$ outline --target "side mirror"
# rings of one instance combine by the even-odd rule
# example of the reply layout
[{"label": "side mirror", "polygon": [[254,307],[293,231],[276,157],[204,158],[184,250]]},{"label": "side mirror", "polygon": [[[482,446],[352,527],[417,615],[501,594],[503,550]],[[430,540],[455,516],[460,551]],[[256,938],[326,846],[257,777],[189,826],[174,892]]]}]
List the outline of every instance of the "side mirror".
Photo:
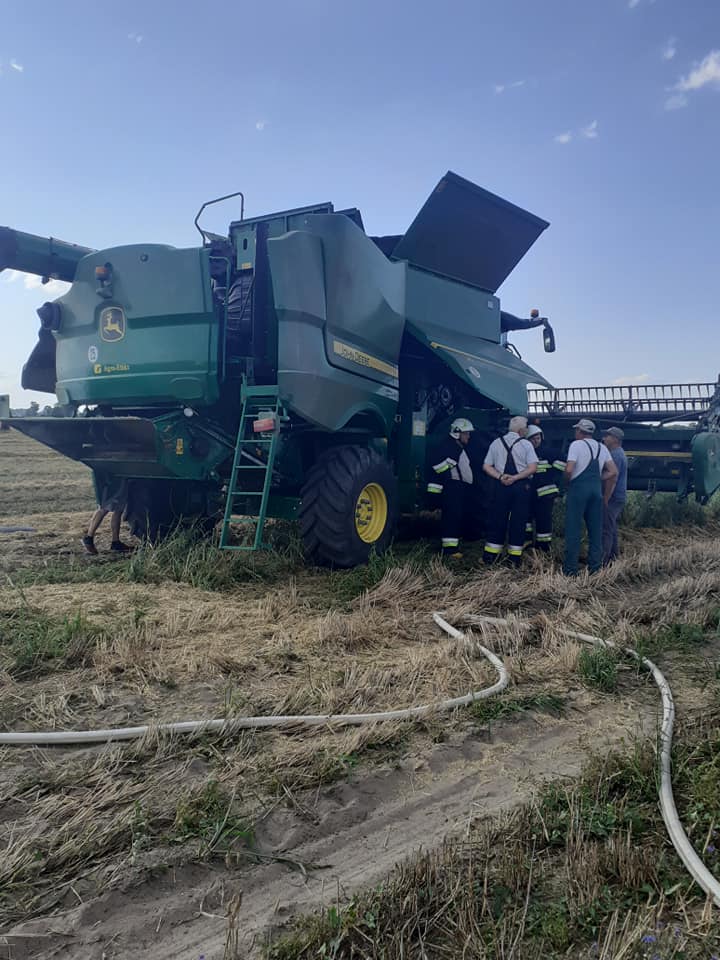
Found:
[{"label": "side mirror", "polygon": [[553,330],[549,323],[545,320],[543,332],[543,345],[546,353],[553,353],[556,349],[556,344]]}]

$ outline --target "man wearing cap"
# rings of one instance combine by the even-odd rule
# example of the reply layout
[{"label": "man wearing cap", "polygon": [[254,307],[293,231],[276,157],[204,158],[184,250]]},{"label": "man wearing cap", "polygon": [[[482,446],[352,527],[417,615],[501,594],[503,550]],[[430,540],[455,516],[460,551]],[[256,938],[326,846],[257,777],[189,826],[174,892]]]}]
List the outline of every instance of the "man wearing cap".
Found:
[{"label": "man wearing cap", "polygon": [[583,418],[575,426],[575,439],[570,445],[567,456],[565,474],[568,485],[565,526],[565,555],[562,571],[570,577],[578,574],[580,549],[583,521],[587,529],[588,539],[588,565],[590,572],[597,572],[602,564],[603,501],[608,501],[612,493],[618,473],[608,448],[592,437],[596,426],[591,420]]},{"label": "man wearing cap", "polygon": [[618,472],[617,481],[608,498],[604,499],[603,522],[603,565],[607,565],[617,558],[619,552],[618,533],[618,522],[626,501],[627,491],[627,459],[622,446],[624,438],[624,431],[618,427],[611,427],[603,432],[603,441],[610,453]]},{"label": "man wearing cap", "polygon": [[511,562],[518,567],[521,562],[525,539],[525,530],[530,508],[533,489],[531,477],[536,472],[538,458],[533,446],[525,437],[528,430],[527,417],[517,416],[510,420],[508,433],[492,442],[486,455],[483,467],[484,472],[495,481],[491,505],[491,514],[488,525],[488,534],[484,549],[484,563],[493,564],[501,556],[507,533],[508,541],[508,555]]}]

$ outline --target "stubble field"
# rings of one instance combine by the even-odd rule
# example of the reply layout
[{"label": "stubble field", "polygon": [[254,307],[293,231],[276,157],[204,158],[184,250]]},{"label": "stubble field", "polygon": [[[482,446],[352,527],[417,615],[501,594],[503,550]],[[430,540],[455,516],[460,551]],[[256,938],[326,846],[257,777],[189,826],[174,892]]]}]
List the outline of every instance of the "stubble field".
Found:
[{"label": "stubble field", "polygon": [[[658,718],[656,689],[635,667],[611,655],[584,650],[560,631],[567,626],[651,651],[671,680],[681,720],[676,755],[679,806],[693,841],[710,868],[720,873],[715,841],[720,827],[720,543],[716,524],[624,531],[621,561],[592,580],[567,581],[547,559],[527,558],[522,572],[481,569],[476,548],[455,568],[439,564],[428,544],[399,544],[392,555],[357,571],[331,572],[303,566],[292,534],[278,530],[278,550],[261,555],[227,554],[187,536],[116,559],[109,554],[108,529],[98,536],[99,558],[85,557],[78,541],[94,505],[88,471],[13,433],[0,432],[0,530],[30,526],[31,531],[0,532],[0,730],[6,731],[84,730],[149,724],[147,736],[131,742],[70,747],[0,746],[0,957],[94,958],[373,957],[712,958],[720,949],[715,914],[686,878],[665,837],[655,799],[654,749]],[[491,685],[496,675],[478,649],[479,640],[503,658],[512,679],[505,693],[467,708],[410,722],[178,735],[160,734],[157,722],[255,716],[376,712],[443,700]],[[462,642],[445,637],[431,619],[435,609],[467,634]],[[477,625],[477,614],[511,617],[510,629]]]}]

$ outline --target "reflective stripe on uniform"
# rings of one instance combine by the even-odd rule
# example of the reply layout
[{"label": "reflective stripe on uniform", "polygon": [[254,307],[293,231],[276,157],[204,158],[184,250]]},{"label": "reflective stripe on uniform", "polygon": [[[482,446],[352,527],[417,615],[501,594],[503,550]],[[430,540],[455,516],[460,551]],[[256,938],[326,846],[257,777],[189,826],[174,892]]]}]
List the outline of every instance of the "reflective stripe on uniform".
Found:
[{"label": "reflective stripe on uniform", "polygon": [[437,473],[442,473],[456,466],[458,463],[450,458],[446,458],[446,459],[433,466],[433,470]]},{"label": "reflective stripe on uniform", "polygon": [[566,461],[557,460],[553,462],[552,466],[557,469],[563,471],[564,471],[566,466]]},{"label": "reflective stripe on uniform", "polygon": [[442,537],[442,548],[449,547],[457,547],[459,544],[459,538],[452,538]]},{"label": "reflective stripe on uniform", "polygon": [[500,554],[502,551],[502,544],[486,543],[484,549],[485,552],[493,554]]},{"label": "reflective stripe on uniform", "polygon": [[551,484],[550,485],[546,485],[537,488],[537,494],[539,497],[554,494],[559,494],[559,489],[556,484]]},{"label": "reflective stripe on uniform", "polygon": [[443,489],[443,485],[438,483],[429,482],[427,485],[427,492],[435,494],[442,493]]},{"label": "reflective stripe on uniform", "polygon": [[536,473],[544,473],[548,471],[551,467],[550,463],[546,460],[539,460],[538,463]]},{"label": "reflective stripe on uniform", "polygon": [[541,534],[537,534],[536,538],[538,542],[552,542],[552,533],[543,533]]},{"label": "reflective stripe on uniform", "polygon": [[526,533],[532,533],[533,529],[533,525],[532,522],[528,522],[527,524],[526,522]]},{"label": "reflective stripe on uniform", "polygon": [[523,546],[509,545],[508,548],[508,554],[511,556],[522,556],[523,550]]}]

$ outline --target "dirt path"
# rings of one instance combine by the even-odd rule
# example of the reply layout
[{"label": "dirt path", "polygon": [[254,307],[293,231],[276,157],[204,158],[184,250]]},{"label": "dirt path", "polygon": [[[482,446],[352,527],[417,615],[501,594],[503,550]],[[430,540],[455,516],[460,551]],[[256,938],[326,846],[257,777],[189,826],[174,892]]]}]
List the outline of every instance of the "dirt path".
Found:
[{"label": "dirt path", "polygon": [[227,901],[242,891],[238,924],[241,956],[256,956],[267,937],[297,913],[344,900],[363,887],[376,883],[399,861],[420,848],[439,845],[445,836],[463,831],[470,820],[494,815],[528,798],[538,781],[577,774],[591,749],[604,749],[654,727],[656,713],[652,691],[642,691],[641,702],[619,699],[589,707],[584,694],[580,693],[562,720],[532,714],[488,732],[466,729],[422,754],[411,755],[394,768],[386,767],[322,790],[294,809],[276,808],[258,825],[256,840],[258,852],[320,866],[305,873],[283,861],[232,869],[212,867],[187,867],[123,892],[116,890],[54,918],[33,921],[15,929],[7,938],[12,960],[53,957],[80,960],[135,960],[140,956],[161,960],[222,960],[227,929]]}]

